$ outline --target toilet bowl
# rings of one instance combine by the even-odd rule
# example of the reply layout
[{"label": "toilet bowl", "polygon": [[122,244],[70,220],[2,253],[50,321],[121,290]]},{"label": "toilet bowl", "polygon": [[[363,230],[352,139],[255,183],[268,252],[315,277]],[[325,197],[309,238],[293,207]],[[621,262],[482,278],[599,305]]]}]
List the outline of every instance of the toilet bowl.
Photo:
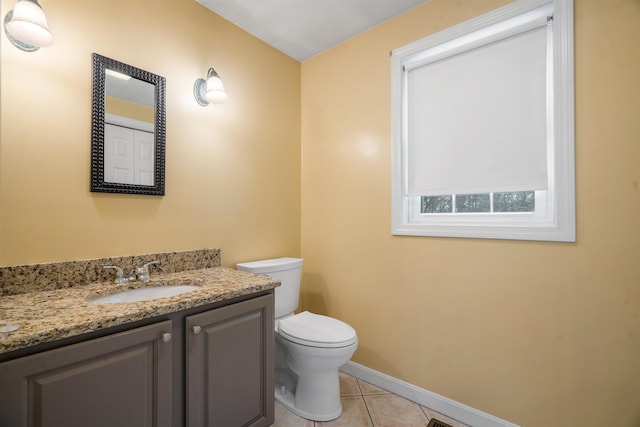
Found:
[{"label": "toilet bowl", "polygon": [[356,334],[352,327],[336,319],[311,313],[306,311],[280,321],[276,330],[277,336],[277,344],[284,347],[281,354],[286,357],[287,365],[285,369],[293,372],[297,380],[292,389],[283,388],[283,384],[278,384],[278,374],[276,374],[276,398],[295,413],[305,418],[320,421],[328,421],[341,416],[342,408],[340,398],[339,378],[338,369],[349,360],[357,348],[358,343]]},{"label": "toilet bowl", "polygon": [[342,412],[342,406],[340,401],[339,368],[351,358],[358,345],[357,334],[351,326],[334,318],[305,311],[294,315],[294,310],[298,308],[301,271],[303,260],[298,258],[279,258],[275,259],[236,264],[237,269],[254,273],[265,274],[281,281],[281,286],[275,290],[275,316],[276,354],[275,397],[277,401],[297,415],[314,421],[328,421],[339,417]]}]

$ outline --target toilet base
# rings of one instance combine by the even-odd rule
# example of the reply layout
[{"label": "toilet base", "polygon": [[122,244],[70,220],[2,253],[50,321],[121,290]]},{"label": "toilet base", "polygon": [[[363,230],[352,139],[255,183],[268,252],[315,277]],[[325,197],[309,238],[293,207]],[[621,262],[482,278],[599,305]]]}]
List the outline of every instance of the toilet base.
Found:
[{"label": "toilet base", "polygon": [[342,413],[342,406],[340,398],[339,368],[350,359],[357,348],[358,343],[356,336],[344,346],[339,347],[323,346],[318,347],[305,345],[285,338],[276,330],[275,399],[293,413],[307,419],[317,421],[329,421],[338,418]]},{"label": "toilet base", "polygon": [[293,413],[303,418],[315,421],[330,421],[339,417],[342,413],[342,408],[341,403],[337,410],[331,413],[323,414],[308,413],[295,407],[295,395],[282,386],[276,384],[274,392],[276,401]]}]

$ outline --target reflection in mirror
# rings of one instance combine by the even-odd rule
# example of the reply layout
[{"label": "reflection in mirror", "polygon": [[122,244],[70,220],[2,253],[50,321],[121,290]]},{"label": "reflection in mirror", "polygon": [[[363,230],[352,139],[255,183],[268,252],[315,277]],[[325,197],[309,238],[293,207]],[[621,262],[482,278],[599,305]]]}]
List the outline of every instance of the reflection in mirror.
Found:
[{"label": "reflection in mirror", "polygon": [[165,111],[165,78],[93,53],[93,93],[92,172],[91,191],[136,194],[164,195]]},{"label": "reflection in mirror", "polygon": [[105,182],[146,185],[154,186],[154,115],[155,85],[118,72],[111,69],[106,69],[105,94],[104,176]]}]

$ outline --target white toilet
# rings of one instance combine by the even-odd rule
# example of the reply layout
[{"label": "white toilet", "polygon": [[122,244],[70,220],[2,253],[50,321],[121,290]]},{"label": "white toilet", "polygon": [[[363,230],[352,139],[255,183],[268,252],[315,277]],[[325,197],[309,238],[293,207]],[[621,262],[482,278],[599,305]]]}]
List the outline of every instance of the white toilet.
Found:
[{"label": "white toilet", "polygon": [[299,303],[300,282],[303,259],[297,258],[278,258],[273,259],[236,264],[238,270],[267,275],[281,281],[281,285],[275,289],[275,319],[276,353],[275,399],[298,416],[317,421],[328,421],[339,417],[342,413],[338,369],[349,360],[357,348],[358,342],[355,330],[346,323],[330,317],[314,314],[307,311],[294,315]]}]

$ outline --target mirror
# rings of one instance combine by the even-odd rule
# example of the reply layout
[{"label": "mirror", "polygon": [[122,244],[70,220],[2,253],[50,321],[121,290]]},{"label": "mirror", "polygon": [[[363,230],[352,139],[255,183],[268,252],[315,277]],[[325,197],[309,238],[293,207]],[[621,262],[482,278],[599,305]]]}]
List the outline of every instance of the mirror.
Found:
[{"label": "mirror", "polygon": [[91,192],[119,193],[164,196],[165,155],[165,78],[121,62],[93,53],[92,145],[91,172]]}]

